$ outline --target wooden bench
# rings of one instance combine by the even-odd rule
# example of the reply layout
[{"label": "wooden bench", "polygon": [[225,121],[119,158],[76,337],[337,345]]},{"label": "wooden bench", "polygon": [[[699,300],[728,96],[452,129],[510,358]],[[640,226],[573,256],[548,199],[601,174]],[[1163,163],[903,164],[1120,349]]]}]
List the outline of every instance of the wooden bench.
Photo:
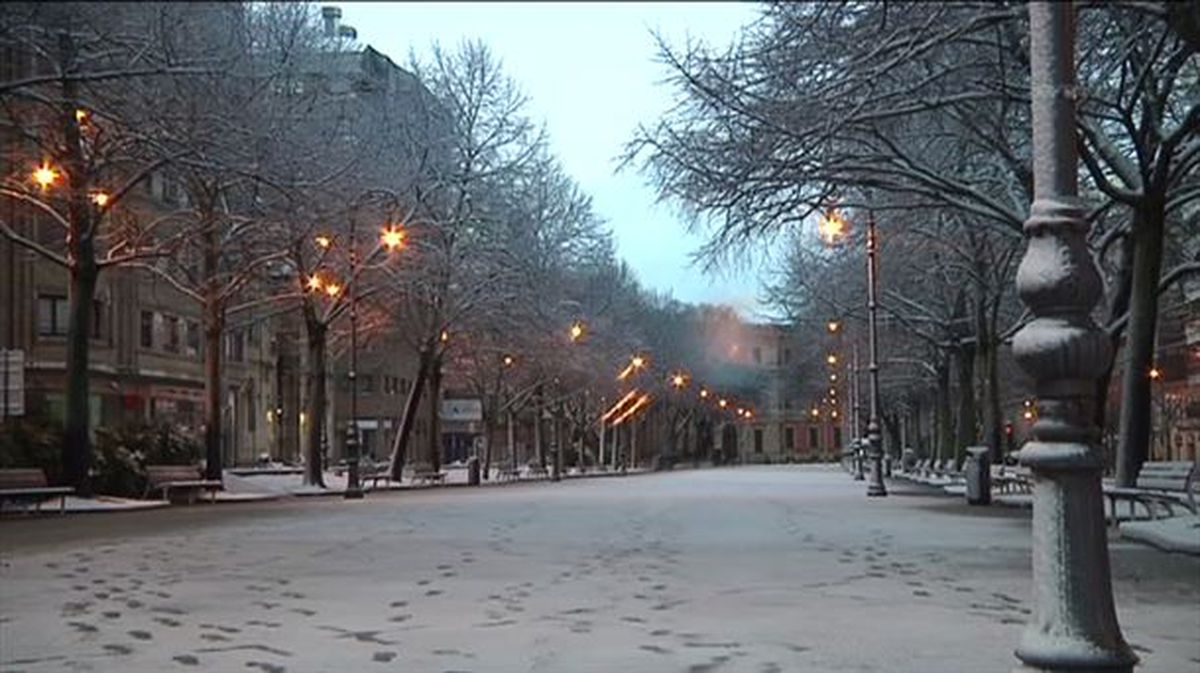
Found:
[{"label": "wooden bench", "polygon": [[39,512],[42,502],[56,498],[60,499],[60,513],[65,512],[65,497],[73,493],[74,489],[70,487],[49,487],[44,471],[37,468],[14,468],[12,469],[0,469],[0,502],[12,500],[20,502],[31,501],[35,503],[35,510]]},{"label": "wooden bench", "polygon": [[1194,493],[1197,471],[1197,463],[1189,461],[1173,462],[1148,462],[1143,464],[1133,488],[1105,486],[1102,493],[1109,500],[1113,526],[1118,525],[1117,502],[1121,500],[1129,502],[1130,519],[1135,517],[1135,505],[1140,503],[1146,510],[1150,519],[1156,519],[1159,507],[1172,517],[1176,506],[1183,507],[1194,515],[1198,511]]},{"label": "wooden bench", "polygon": [[364,485],[370,483],[372,489],[377,488],[380,481],[387,483],[392,482],[391,466],[386,463],[375,466],[368,466],[360,472],[360,482]]},{"label": "wooden bench", "polygon": [[151,493],[161,491],[164,500],[175,502],[171,497],[171,491],[181,491],[187,494],[186,501],[190,504],[195,503],[196,493],[202,491],[210,491],[210,501],[215,501],[215,493],[222,488],[222,482],[218,480],[211,480],[203,479],[198,467],[187,465],[147,465],[145,469],[147,477],[147,487],[143,497],[148,497]]},{"label": "wooden bench", "polygon": [[1001,493],[1032,493],[1032,479],[1030,469],[1023,466],[1010,467],[1006,466],[1001,466],[992,476],[993,488]]},{"label": "wooden bench", "polygon": [[413,482],[419,484],[428,484],[430,483],[443,484],[447,474],[446,472],[422,471],[413,474]]}]

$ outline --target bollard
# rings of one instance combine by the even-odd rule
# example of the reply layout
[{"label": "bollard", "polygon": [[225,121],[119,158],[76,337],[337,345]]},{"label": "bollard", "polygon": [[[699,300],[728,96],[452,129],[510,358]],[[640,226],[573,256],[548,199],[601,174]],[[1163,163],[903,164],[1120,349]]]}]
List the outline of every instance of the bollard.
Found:
[{"label": "bollard", "polygon": [[473,486],[479,486],[481,481],[480,478],[481,473],[480,466],[480,461],[478,457],[472,455],[467,462],[467,473],[468,485]]},{"label": "bollard", "polygon": [[986,505],[991,503],[990,449],[985,446],[967,447],[966,477],[967,485],[966,496],[967,502],[972,505]]}]

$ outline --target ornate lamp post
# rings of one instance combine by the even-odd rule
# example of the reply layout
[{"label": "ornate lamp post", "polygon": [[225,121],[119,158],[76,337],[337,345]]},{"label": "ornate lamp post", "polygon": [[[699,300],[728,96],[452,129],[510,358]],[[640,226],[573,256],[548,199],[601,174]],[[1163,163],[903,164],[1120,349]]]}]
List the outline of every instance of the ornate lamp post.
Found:
[{"label": "ornate lamp post", "polygon": [[[358,436],[357,411],[357,296],[354,280],[357,274],[352,272],[348,285],[350,305],[351,344],[350,351],[350,366],[347,375],[350,383],[351,401],[350,419],[347,425],[345,445],[347,456],[347,484],[344,495],[345,499],[362,499],[363,493],[360,477],[360,445]],[[351,217],[349,236],[349,248],[351,270],[357,270],[357,256],[355,234],[355,219]]]},{"label": "ornate lamp post", "polygon": [[[870,379],[869,415],[867,428],[868,456],[870,463],[867,495],[874,497],[887,496],[887,491],[883,481],[883,459],[881,429],[879,418],[878,347],[877,320],[877,240],[874,213],[868,211],[867,252],[868,367]],[[848,225],[845,219],[834,209],[821,218],[818,229],[822,238],[831,245],[845,235]],[[861,461],[857,461],[855,479],[861,479]],[[855,367],[855,378],[857,382],[857,361]]]},{"label": "ornate lamp post", "polygon": [[1074,20],[1072,3],[1036,2],[1030,4],[1034,200],[1024,229],[1029,243],[1017,273],[1017,289],[1035,319],[1014,337],[1013,349],[1018,362],[1036,382],[1040,410],[1029,440],[1019,453],[1020,462],[1032,469],[1033,480],[1032,559],[1034,612],[1015,652],[1028,671],[1053,672],[1080,671],[1130,673],[1138,660],[1124,640],[1115,615],[1101,488],[1102,453],[1095,443],[1098,433],[1093,423],[1095,383],[1112,357],[1110,342],[1089,315],[1101,292],[1101,282],[1086,244],[1088,225],[1077,192],[1078,169],[1075,125]]},{"label": "ornate lamp post", "polygon": [[879,417],[879,371],[877,321],[877,244],[875,218],[872,211],[868,216],[867,252],[868,261],[868,336],[870,391],[869,416],[867,429],[868,451],[870,462],[870,473],[867,496],[882,497],[888,495],[883,480],[883,458],[881,429]]}]

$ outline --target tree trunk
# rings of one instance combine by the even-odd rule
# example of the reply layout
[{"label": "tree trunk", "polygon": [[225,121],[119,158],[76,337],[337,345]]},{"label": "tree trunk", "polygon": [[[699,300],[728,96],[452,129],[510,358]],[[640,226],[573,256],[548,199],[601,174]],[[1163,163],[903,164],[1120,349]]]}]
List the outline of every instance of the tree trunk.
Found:
[{"label": "tree trunk", "polygon": [[993,464],[1000,464],[1003,453],[1003,415],[999,384],[998,357],[999,346],[996,325],[998,317],[998,301],[990,309],[982,299],[979,306],[979,317],[976,341],[979,345],[978,357],[980,362],[983,400],[983,442],[989,449],[989,453]]},{"label": "tree trunk", "polygon": [[[92,462],[92,451],[90,443],[90,385],[89,344],[96,286],[100,269],[96,260],[94,235],[99,225],[88,194],[91,184],[80,131],[75,114],[78,107],[78,84],[74,78],[63,78],[61,116],[69,192],[68,213],[70,226],[67,239],[69,266],[69,311],[67,331],[65,416],[64,421],[64,441],[61,454],[64,483],[75,488],[79,495],[91,495],[89,474]],[[62,72],[74,72],[77,66],[76,46],[70,31],[63,29],[58,36]]]},{"label": "tree trunk", "polygon": [[389,467],[390,476],[393,481],[400,482],[409,440],[416,417],[429,370],[431,355],[428,350],[423,349],[419,352],[417,375],[411,386],[405,405],[399,428],[394,438]]},{"label": "tree trunk", "polygon": [[506,433],[507,447],[511,464],[511,469],[515,472],[519,467],[518,459],[516,453],[514,423],[513,412],[509,409],[506,413]]},{"label": "tree trunk", "polygon": [[438,472],[441,468],[440,398],[442,378],[440,357],[436,357],[431,360],[428,376],[430,400],[429,411],[429,438],[426,457],[431,471]]},{"label": "tree trunk", "polygon": [[1142,464],[1147,459],[1151,433],[1151,380],[1148,373],[1153,366],[1158,306],[1158,287],[1161,270],[1164,231],[1163,210],[1158,200],[1147,198],[1136,214],[1132,232],[1135,247],[1128,328],[1125,345],[1116,482],[1121,487],[1133,487]]},{"label": "tree trunk", "polygon": [[307,446],[304,484],[324,487],[323,474],[322,446],[325,434],[326,387],[325,383],[327,351],[327,326],[315,320],[306,320],[308,343],[307,398],[306,410],[308,418]]},{"label": "tree trunk", "polygon": [[950,379],[949,362],[938,364],[936,374],[937,384],[934,415],[934,442],[936,449],[936,459],[940,461],[950,457],[950,447],[952,440],[953,422],[950,399]]},{"label": "tree trunk", "polygon": [[483,446],[482,469],[481,477],[485,480],[489,479],[492,457],[492,436],[496,425],[493,411],[484,416],[483,422],[485,430],[483,434]]},{"label": "tree trunk", "polygon": [[543,437],[543,421],[542,417],[543,409],[543,393],[542,386],[539,384],[535,390],[534,405],[534,424],[533,429],[535,454],[538,465],[544,470],[546,466],[546,461]]},{"label": "tree trunk", "polygon": [[[1108,289],[1109,300],[1107,304],[1105,321],[1114,355],[1120,353],[1125,329],[1113,326],[1128,311],[1131,291],[1135,244],[1132,235],[1126,234],[1121,238],[1114,279]],[[1109,360],[1105,369],[1096,382],[1096,406],[1094,412],[1094,422],[1103,436],[1108,436],[1109,420],[1107,412],[1109,395],[1112,378],[1118,357],[1114,357]],[[1107,455],[1105,460],[1111,470],[1115,463],[1115,455]],[[1105,441],[1106,453],[1111,454],[1111,441]]]},{"label": "tree trunk", "polygon": [[224,329],[224,316],[218,303],[209,299],[204,306],[205,318],[205,433],[204,437],[206,465],[204,478],[218,480],[222,478],[221,429],[222,425],[221,410],[221,375],[222,337]]},{"label": "tree trunk", "polygon": [[961,463],[967,447],[977,444],[977,418],[975,392],[975,367],[976,349],[974,345],[964,343],[956,353],[958,376],[958,395],[957,430],[953,455],[956,465]]},{"label": "tree trunk", "polygon": [[63,483],[75,487],[79,495],[91,495],[89,474],[92,462],[90,439],[90,400],[89,343],[95,291],[99,275],[90,238],[71,246],[74,250],[88,250],[76,257],[76,263],[70,270],[68,327],[67,327],[65,432],[62,453]]}]

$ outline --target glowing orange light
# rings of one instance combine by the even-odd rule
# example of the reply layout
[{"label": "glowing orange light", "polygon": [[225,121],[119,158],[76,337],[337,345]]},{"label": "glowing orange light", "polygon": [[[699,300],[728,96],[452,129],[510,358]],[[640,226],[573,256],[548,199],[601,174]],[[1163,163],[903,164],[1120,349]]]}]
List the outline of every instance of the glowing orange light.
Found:
[{"label": "glowing orange light", "polygon": [[830,375],[829,379],[832,383],[837,381],[837,375],[838,374],[834,373]]},{"label": "glowing orange light", "polygon": [[833,333],[837,332],[840,328],[840,323],[836,321],[831,321],[827,323],[827,328],[829,332]]},{"label": "glowing orange light", "polygon": [[672,376],[670,381],[672,385],[676,388],[681,388],[685,386],[686,382],[686,377],[682,374],[677,373]]},{"label": "glowing orange light", "polygon": [[390,227],[381,230],[381,242],[383,246],[392,251],[402,248],[405,244],[406,234],[403,229],[396,227]]},{"label": "glowing orange light", "polygon": [[447,342],[449,339],[449,335],[448,331],[444,330],[443,330],[440,335],[440,340],[443,342]]},{"label": "glowing orange light", "polygon": [[76,109],[75,114],[75,118],[77,123],[82,124],[88,120],[89,116],[89,111],[82,109]]},{"label": "glowing orange light", "polygon": [[60,177],[60,173],[44,162],[42,165],[33,171],[32,176],[33,181],[37,183],[42,189],[46,189],[54,183]]},{"label": "glowing orange light", "polygon": [[835,409],[830,412],[830,414],[831,418],[835,418],[835,420],[838,416],[838,411]]},{"label": "glowing orange light", "polygon": [[819,416],[819,409],[814,407],[815,408],[812,408],[810,412],[811,416],[815,418]]},{"label": "glowing orange light", "polygon": [[1023,413],[1024,420],[1025,419],[1030,421],[1033,417],[1033,412],[1028,410]]},{"label": "glowing orange light", "polygon": [[102,191],[98,191],[91,194],[91,199],[96,206],[103,208],[110,202],[110,195]]},{"label": "glowing orange light", "polygon": [[326,286],[325,290],[328,296],[332,297],[336,297],[342,290],[341,286],[335,283],[331,283]]},{"label": "glowing orange light", "polygon": [[314,274],[308,280],[306,284],[309,290],[318,291],[322,289],[323,282],[319,276]]},{"label": "glowing orange light", "polygon": [[1153,380],[1157,380],[1157,379],[1161,378],[1162,374],[1160,370],[1156,367],[1152,367],[1149,372],[1149,378]]},{"label": "glowing orange light", "polygon": [[645,360],[640,356],[634,356],[631,361],[631,365],[635,368],[642,368],[645,364]]},{"label": "glowing orange light", "polygon": [[506,355],[503,359],[503,364],[507,367],[514,365],[514,358],[510,355]]},{"label": "glowing orange light", "polygon": [[727,407],[728,403],[726,399],[722,399],[718,401],[718,406],[723,409]]},{"label": "glowing orange light", "polygon": [[574,342],[577,341],[583,337],[585,330],[584,325],[580,322],[577,321],[571,325],[569,332],[570,339]]},{"label": "glowing orange light", "polygon": [[622,414],[615,419],[612,424],[616,425],[619,424],[647,405],[651,399],[648,394],[643,394],[639,399]]},{"label": "glowing orange light", "polygon": [[701,389],[699,393],[700,398],[705,399],[709,398],[709,391],[706,389]]},{"label": "glowing orange light", "polygon": [[602,415],[601,420],[607,421],[621,410],[627,403],[635,398],[638,393],[637,389],[628,393],[614,404],[606,413]]},{"label": "glowing orange light", "polygon": [[316,244],[320,247],[326,249],[330,247],[332,243],[331,237],[320,235],[315,238]]},{"label": "glowing orange light", "polygon": [[752,411],[748,410],[746,410],[745,415],[745,419],[749,419],[753,418],[754,415]]},{"label": "glowing orange light", "polygon": [[828,244],[833,244],[844,235],[847,228],[847,223],[845,219],[837,209],[832,209],[822,216],[818,224],[818,231],[821,237]]},{"label": "glowing orange light", "polygon": [[836,389],[835,388],[831,388],[830,387],[829,392],[830,397],[836,397],[837,393]]},{"label": "glowing orange light", "polygon": [[827,356],[827,363],[830,365],[836,365],[838,361],[836,354],[831,354]]}]

